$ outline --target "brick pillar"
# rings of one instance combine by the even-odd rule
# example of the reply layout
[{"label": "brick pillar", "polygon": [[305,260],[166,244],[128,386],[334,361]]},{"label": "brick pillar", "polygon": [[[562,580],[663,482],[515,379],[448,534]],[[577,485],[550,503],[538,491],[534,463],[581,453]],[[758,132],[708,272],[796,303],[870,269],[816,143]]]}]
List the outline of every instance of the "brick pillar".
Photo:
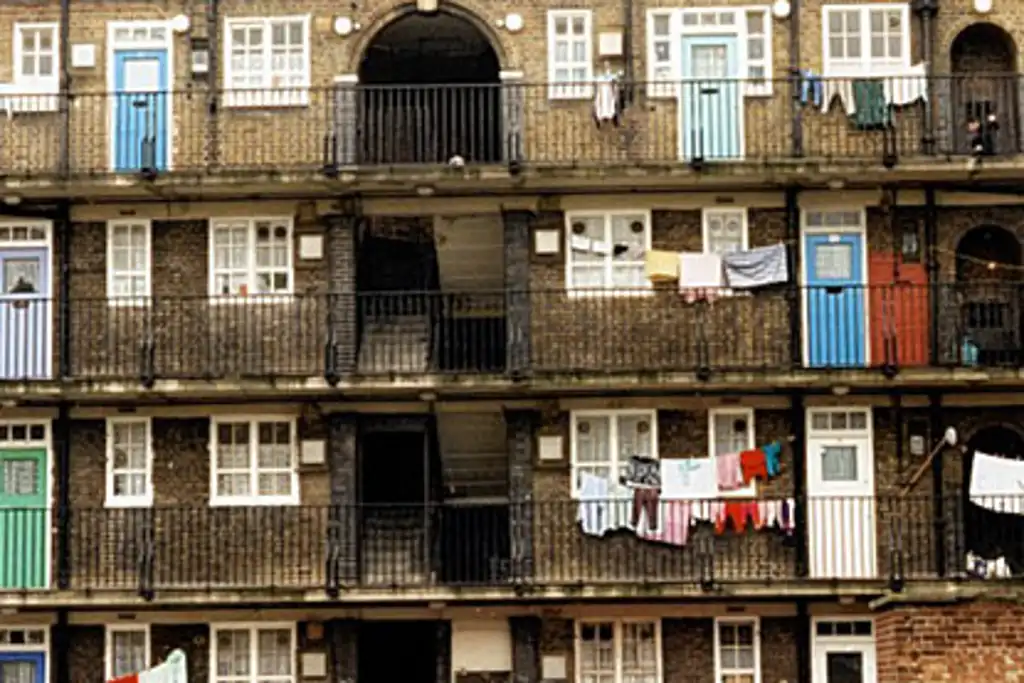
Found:
[{"label": "brick pillar", "polygon": [[359,579],[358,504],[357,476],[358,468],[357,417],[351,414],[331,414],[328,420],[328,462],[330,474],[331,510],[329,517],[328,543],[329,553],[327,576],[329,590],[357,583]]},{"label": "brick pillar", "polygon": [[329,343],[327,353],[327,380],[333,382],[349,377],[354,373],[356,364],[357,326],[356,269],[356,232],[360,221],[355,211],[326,217],[329,295],[327,305]]},{"label": "brick pillar", "polygon": [[540,661],[539,647],[542,620],[538,617],[509,617],[512,640],[512,683],[540,683]]},{"label": "brick pillar", "polygon": [[530,314],[531,304],[529,291],[530,283],[530,225],[534,214],[526,211],[509,211],[503,213],[504,233],[504,259],[506,299],[507,371],[514,375],[523,375],[529,371],[531,362],[530,340],[531,334]]},{"label": "brick pillar", "polygon": [[533,578],[533,474],[535,421],[533,413],[525,411],[509,411],[505,416],[507,440],[509,496],[510,508],[510,566],[511,578],[518,582],[529,581]]},{"label": "brick pillar", "polygon": [[435,683],[452,683],[452,635],[451,622],[447,620],[437,620],[435,624]]},{"label": "brick pillar", "polygon": [[327,625],[330,653],[330,683],[356,683],[358,676],[358,621],[347,619],[329,621]]},{"label": "brick pillar", "polygon": [[358,84],[358,74],[347,74],[336,77],[334,88],[333,117],[334,128],[331,132],[335,143],[333,148],[332,157],[327,161],[338,166],[351,166],[358,162],[356,133],[359,127]]}]

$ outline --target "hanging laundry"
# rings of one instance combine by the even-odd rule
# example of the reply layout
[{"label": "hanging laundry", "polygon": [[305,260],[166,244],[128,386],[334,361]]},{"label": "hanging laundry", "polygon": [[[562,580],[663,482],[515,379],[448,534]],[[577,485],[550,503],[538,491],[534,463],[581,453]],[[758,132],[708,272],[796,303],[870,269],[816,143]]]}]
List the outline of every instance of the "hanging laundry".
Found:
[{"label": "hanging laundry", "polygon": [[647,528],[653,531],[659,529],[659,510],[661,479],[661,466],[659,461],[652,458],[640,456],[632,456],[627,465],[626,471],[620,480],[623,485],[633,490],[633,502],[630,523],[634,528],[638,528],[641,522],[641,516],[646,518]]},{"label": "hanging laundry", "polygon": [[749,522],[754,528],[762,528],[759,506],[757,502],[727,502],[720,509],[714,522],[716,534],[722,535],[730,525],[735,532],[744,532]]},{"label": "hanging laundry", "polygon": [[716,457],[716,467],[718,487],[720,491],[730,491],[737,490],[742,487],[743,483],[740,468],[739,453],[720,455]]},{"label": "hanging laundry", "polygon": [[781,456],[782,446],[780,442],[774,442],[763,447],[762,450],[765,456],[767,472],[769,477],[774,477],[779,475],[781,470]]},{"label": "hanging laundry", "polygon": [[854,124],[858,128],[864,130],[874,130],[890,126],[890,111],[886,100],[884,83],[880,80],[859,79],[853,82],[853,99],[856,108],[856,112],[849,112]]},{"label": "hanging laundry", "polygon": [[618,126],[621,112],[619,87],[617,78],[610,73],[598,78],[596,84],[594,102],[594,117],[596,124],[599,128],[610,122],[613,126]]},{"label": "hanging laundry", "polygon": [[662,520],[661,529],[638,528],[637,535],[645,540],[659,542],[679,546],[687,544],[691,523],[692,504],[686,501],[662,501],[660,515]]},{"label": "hanging laundry", "polygon": [[742,451],[739,455],[742,478],[744,484],[748,484],[752,481],[758,478],[764,480],[768,478],[767,460],[764,452],[760,449],[751,449],[753,450]]},{"label": "hanging laundry", "polygon": [[823,102],[824,94],[823,81],[818,75],[809,70],[802,70],[799,72],[800,80],[800,102],[805,106],[809,104],[816,107],[821,107]]},{"label": "hanging laundry", "polygon": [[666,459],[661,461],[661,500],[673,500],[694,501],[714,499],[718,496],[718,486],[715,460],[711,458],[694,458],[690,459]]},{"label": "hanging laundry", "polygon": [[969,487],[969,495],[971,502],[983,508],[997,512],[1020,515],[1024,514],[1024,461],[989,455],[975,451]]},{"label": "hanging laundry", "polygon": [[906,73],[891,77],[887,77],[884,81],[884,99],[888,105],[897,107],[906,106],[927,99],[928,92],[927,73],[927,63],[921,62],[911,67]]},{"label": "hanging laundry", "polygon": [[720,254],[710,253],[684,252],[679,255],[679,281],[680,291],[686,302],[691,303],[701,300],[706,300],[710,301],[717,297],[723,286],[722,260]]},{"label": "hanging laundry", "polygon": [[786,246],[781,244],[730,253],[722,256],[722,263],[725,285],[733,289],[751,289],[784,283],[789,281],[788,262],[788,252]]},{"label": "hanging laundry", "polygon": [[853,80],[842,78],[830,78],[823,80],[822,88],[823,92],[821,109],[822,113],[828,113],[831,108],[833,100],[838,99],[840,107],[844,109],[848,116],[853,116],[856,112],[856,103],[853,94]]},{"label": "hanging laundry", "polygon": [[645,272],[648,279],[653,282],[673,281],[679,279],[679,273],[680,259],[678,254],[674,252],[654,250],[647,250],[645,254]]},{"label": "hanging laundry", "polygon": [[579,499],[577,520],[581,525],[584,534],[600,536],[618,527],[613,518],[611,497],[613,493],[608,479],[584,472],[579,474]]}]

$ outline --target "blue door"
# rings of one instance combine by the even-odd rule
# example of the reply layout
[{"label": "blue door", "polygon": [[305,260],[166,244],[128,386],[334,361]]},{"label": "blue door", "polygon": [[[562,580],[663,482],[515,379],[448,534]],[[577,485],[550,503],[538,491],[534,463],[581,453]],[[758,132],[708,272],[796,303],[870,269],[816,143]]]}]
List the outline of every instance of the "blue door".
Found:
[{"label": "blue door", "polygon": [[45,654],[41,652],[1,652],[0,657],[0,683],[46,683],[47,677],[45,662]]},{"label": "blue door", "polygon": [[805,248],[806,322],[807,362],[810,367],[827,368],[863,367],[866,362],[866,305],[863,262],[864,236],[858,233],[805,235]]},{"label": "blue door", "polygon": [[706,160],[722,160],[742,158],[742,129],[743,101],[739,76],[738,42],[734,36],[691,36],[683,38],[681,105],[683,143],[682,147],[684,159],[702,158]]},{"label": "blue door", "polygon": [[49,252],[45,249],[11,249],[0,251],[0,335],[0,380],[47,379],[51,377],[53,308],[50,296]]},{"label": "blue door", "polygon": [[116,51],[114,56],[115,76],[114,113],[111,133],[114,171],[131,172],[143,170],[161,171],[167,168],[170,94],[168,90],[168,57],[166,49],[140,51]]}]

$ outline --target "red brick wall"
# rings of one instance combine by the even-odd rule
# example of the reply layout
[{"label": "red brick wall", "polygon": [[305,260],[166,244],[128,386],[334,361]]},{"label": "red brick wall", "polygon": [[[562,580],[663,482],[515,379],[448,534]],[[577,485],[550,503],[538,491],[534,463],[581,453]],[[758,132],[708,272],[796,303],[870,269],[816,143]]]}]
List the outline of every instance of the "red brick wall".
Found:
[{"label": "red brick wall", "polygon": [[1024,605],[1001,602],[979,602],[959,605],[898,607],[877,617],[878,683],[977,683],[981,682],[1020,683],[1024,678]]}]

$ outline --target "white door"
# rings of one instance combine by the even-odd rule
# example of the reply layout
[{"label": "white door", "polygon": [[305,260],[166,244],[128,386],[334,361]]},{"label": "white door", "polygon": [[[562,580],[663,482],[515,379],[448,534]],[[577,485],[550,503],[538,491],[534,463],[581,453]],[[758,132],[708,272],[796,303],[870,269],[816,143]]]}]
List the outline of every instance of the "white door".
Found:
[{"label": "white door", "polygon": [[815,630],[812,639],[812,683],[877,683],[876,647],[873,632],[873,623],[869,620],[838,620],[816,619],[814,626]]},{"label": "white door", "polygon": [[807,482],[808,504],[807,514],[811,578],[876,579],[876,513],[874,495],[874,467],[870,408],[827,408],[807,410]]}]

